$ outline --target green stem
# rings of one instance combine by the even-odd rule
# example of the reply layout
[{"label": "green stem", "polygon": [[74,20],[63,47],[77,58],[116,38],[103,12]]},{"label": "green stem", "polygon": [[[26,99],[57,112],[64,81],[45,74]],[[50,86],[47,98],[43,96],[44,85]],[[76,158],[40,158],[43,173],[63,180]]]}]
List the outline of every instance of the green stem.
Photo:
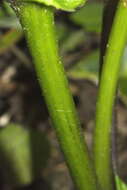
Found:
[{"label": "green stem", "polygon": [[98,97],[96,115],[96,122],[94,144],[94,161],[98,179],[103,190],[112,190],[113,188],[113,180],[112,182],[113,176],[111,158],[111,137],[112,115],[114,102],[115,98],[118,79],[119,75],[120,65],[120,59],[122,55],[126,41],[127,37],[127,0],[120,0],[117,8],[116,13],[113,24],[112,30],[109,38],[109,42],[107,45],[106,54],[104,58],[104,64],[102,70],[101,78]]},{"label": "green stem", "polygon": [[66,161],[69,167],[70,171],[78,190],[98,190],[95,177],[88,153],[86,145],[82,136],[81,135],[80,126],[79,122],[71,94],[70,93],[67,80],[64,71],[63,66],[61,62],[58,54],[58,50],[55,32],[54,23],[54,13],[53,8],[40,5],[36,3],[32,3],[23,3],[16,6],[14,4],[14,9],[17,10],[17,14],[19,15],[22,26],[24,30],[25,34],[34,62],[37,73],[38,79],[44,95],[50,115],[52,119],[61,147],[61,148],[64,153]]}]

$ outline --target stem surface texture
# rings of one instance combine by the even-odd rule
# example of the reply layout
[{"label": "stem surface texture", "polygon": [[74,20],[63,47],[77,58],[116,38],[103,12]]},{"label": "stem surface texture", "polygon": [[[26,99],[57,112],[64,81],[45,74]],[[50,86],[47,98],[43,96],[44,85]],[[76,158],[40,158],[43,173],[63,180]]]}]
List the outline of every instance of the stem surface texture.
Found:
[{"label": "stem surface texture", "polygon": [[30,3],[16,3],[18,4],[13,6],[19,17],[27,40],[28,44],[35,66],[39,82],[43,92],[47,105],[49,112],[53,122],[53,126],[54,126],[63,152],[71,173],[78,190],[98,190],[95,177],[88,153],[87,147],[82,136],[81,137],[80,125],[75,108],[72,97],[69,90],[68,84],[61,61],[58,54],[58,50],[54,25],[54,13],[53,8],[49,7],[43,6],[37,3]]}]

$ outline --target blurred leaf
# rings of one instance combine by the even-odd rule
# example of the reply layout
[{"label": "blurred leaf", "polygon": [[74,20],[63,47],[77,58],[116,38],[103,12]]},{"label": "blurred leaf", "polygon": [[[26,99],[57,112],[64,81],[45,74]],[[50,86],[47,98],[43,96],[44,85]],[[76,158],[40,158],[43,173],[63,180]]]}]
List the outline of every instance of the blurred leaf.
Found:
[{"label": "blurred leaf", "polygon": [[75,48],[79,45],[82,44],[86,37],[84,31],[82,30],[78,30],[80,31],[76,31],[69,34],[71,35],[68,35],[68,36],[64,41],[61,47],[61,53],[64,54],[66,52],[72,51],[76,49]]},{"label": "blurred leaf", "polygon": [[3,35],[0,35],[0,54],[1,54],[17,42],[22,36],[22,32],[18,30],[13,29]]},{"label": "blurred leaf", "polygon": [[122,94],[122,95],[127,96],[127,76],[123,77],[125,76],[121,76],[119,80],[119,88]]},{"label": "blurred leaf", "polygon": [[16,16],[16,15],[12,8],[11,7],[9,2],[5,1],[4,0],[2,4],[3,10],[6,12],[4,13],[10,16]]},{"label": "blurred leaf", "polygon": [[124,54],[123,54],[121,67],[119,80],[119,84],[120,96],[122,100],[123,100],[126,105],[127,103],[127,47],[125,47]]},{"label": "blurred leaf", "polygon": [[26,129],[18,125],[12,124],[11,124],[6,127],[0,129],[0,164],[6,174],[7,179],[11,184],[16,185],[22,185],[31,183],[36,178],[40,177],[40,175],[41,169],[45,167],[49,156],[49,144],[44,134],[35,129]]},{"label": "blurred leaf", "polygon": [[86,71],[82,72],[79,72],[72,70],[67,72],[67,76],[74,79],[86,79],[91,81],[95,81],[93,82],[97,83],[98,79],[96,75],[90,72]]},{"label": "blurred leaf", "polygon": [[68,29],[66,25],[63,24],[65,23],[59,24],[57,22],[56,27],[56,31],[60,44],[68,35]]},{"label": "blurred leaf", "polygon": [[99,50],[98,52],[97,50],[93,52],[83,59],[72,68],[68,73],[71,77],[74,76],[72,77],[79,78],[84,78],[92,80],[97,80],[98,76],[99,64]]},{"label": "blurred leaf", "polygon": [[70,17],[72,21],[73,21],[77,24],[81,26],[87,30],[89,32],[93,32],[100,33],[101,29],[102,19],[103,8],[103,4],[99,2],[87,2],[84,7],[74,13],[72,13]]},{"label": "blurred leaf", "polygon": [[5,16],[4,12],[1,6],[0,8],[0,19]]},{"label": "blurred leaf", "polygon": [[78,63],[76,67],[79,69],[83,69],[91,72],[97,74],[99,69],[99,51],[97,50],[95,51],[94,51],[91,53]]},{"label": "blurred leaf", "polygon": [[3,28],[11,28],[20,29],[21,31],[21,26],[18,19],[14,16],[6,17],[8,16],[0,18],[0,27]]},{"label": "blurred leaf", "polygon": [[21,31],[21,26],[17,17],[15,13],[11,7],[10,7],[9,3],[8,3],[4,1],[1,5],[0,10],[0,27],[3,28],[11,28],[20,29]]},{"label": "blurred leaf", "polygon": [[127,184],[126,184],[120,179],[118,175],[116,175],[115,178],[117,190],[127,190]]},{"label": "blurred leaf", "polygon": [[126,73],[127,75],[127,45],[124,50],[124,53],[122,59],[122,64],[120,74],[121,76],[126,75],[127,77]]}]

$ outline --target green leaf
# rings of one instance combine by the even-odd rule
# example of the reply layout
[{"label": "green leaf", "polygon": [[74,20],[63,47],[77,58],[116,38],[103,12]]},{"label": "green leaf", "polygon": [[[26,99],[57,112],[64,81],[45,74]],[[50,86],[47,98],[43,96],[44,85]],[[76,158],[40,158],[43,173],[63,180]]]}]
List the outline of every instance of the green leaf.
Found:
[{"label": "green leaf", "polygon": [[15,12],[14,11],[10,5],[9,2],[5,1],[2,2],[2,7],[5,14],[5,15],[12,16],[16,16]]},{"label": "green leaf", "polygon": [[21,38],[23,34],[22,31],[16,30],[17,29],[13,29],[11,30],[10,30],[6,33],[4,35],[0,35],[0,54],[1,54],[13,45]]},{"label": "green leaf", "polygon": [[85,6],[81,9],[80,10],[75,12],[76,13],[72,13],[70,17],[72,21],[73,21],[77,24],[81,26],[86,30],[90,32],[93,32],[100,33],[101,29],[102,19],[103,8],[103,4],[102,3],[94,2],[91,3],[87,2]]},{"label": "green leaf", "polygon": [[4,15],[5,17],[4,12],[0,6],[0,19],[4,17]]},{"label": "green leaf", "polygon": [[[85,4],[86,0],[24,0],[24,2],[35,2],[43,4],[47,6],[52,6],[56,8],[56,9],[60,9],[66,11],[73,11],[77,8],[83,6]],[[23,0],[18,0],[19,2]]]},{"label": "green leaf", "polygon": [[47,162],[47,159],[49,155],[49,146],[48,142],[46,138],[42,133],[37,130],[33,129],[26,129],[18,125],[13,124],[9,124],[7,127],[3,128],[0,129],[0,164],[3,169],[8,182],[14,185],[22,185],[31,183],[34,179],[39,177],[40,175],[41,169],[45,167]]},{"label": "green leaf", "polygon": [[127,45],[124,50],[124,53],[122,59],[122,65],[120,73],[121,76],[126,75],[127,77],[126,73],[127,75]]},{"label": "green leaf", "polygon": [[121,92],[124,96],[127,96],[127,76],[121,76],[119,80],[119,88]]},{"label": "green leaf", "polygon": [[65,52],[69,52],[70,51],[75,50],[75,49],[78,45],[82,44],[82,43],[85,39],[86,38],[85,34],[83,30],[78,30],[80,31],[71,32],[68,36],[64,41],[61,46],[61,53],[64,54]]},{"label": "green leaf", "polygon": [[68,35],[69,31],[67,26],[63,23],[56,23],[56,31],[58,39],[60,44],[63,43],[63,42],[66,38]]},{"label": "green leaf", "polygon": [[127,184],[126,184],[120,179],[118,175],[116,175],[115,178],[117,190],[127,190]]},{"label": "green leaf", "polygon": [[83,78],[91,80],[97,80],[98,78],[99,61],[99,51],[97,50],[95,51],[94,51],[86,57],[83,59],[78,62],[80,63],[77,63],[74,67],[73,66],[71,70],[69,70],[68,75],[75,78]]},{"label": "green leaf", "polygon": [[15,13],[11,7],[10,7],[9,3],[3,2],[3,4],[1,4],[0,11],[0,27],[3,28],[11,28],[20,29],[21,31],[21,26]]},{"label": "green leaf", "polygon": [[127,105],[127,84],[126,86],[127,82],[127,47],[125,47],[124,54],[123,54],[121,67],[119,81],[119,85],[120,95],[122,96],[120,96],[122,100],[123,100],[126,105]]},{"label": "green leaf", "polygon": [[21,26],[18,20],[15,16],[6,17],[8,16],[4,17],[1,17],[0,20],[0,27],[3,28],[11,28],[20,29],[21,31]]}]

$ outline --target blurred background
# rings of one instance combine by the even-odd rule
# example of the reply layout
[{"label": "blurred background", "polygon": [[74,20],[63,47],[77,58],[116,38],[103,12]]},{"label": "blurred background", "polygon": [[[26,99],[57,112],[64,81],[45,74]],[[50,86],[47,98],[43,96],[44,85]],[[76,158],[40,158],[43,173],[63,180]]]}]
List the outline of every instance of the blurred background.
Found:
[{"label": "blurred background", "polygon": [[[49,116],[36,76],[30,54],[19,22],[15,14],[7,2],[1,0],[0,5],[0,130],[2,131],[3,139],[1,148],[2,156],[5,149],[9,150],[10,152],[0,160],[0,190],[10,190],[14,189],[19,190],[35,189],[52,190],[74,190],[74,188],[57,141]],[[92,134],[94,126],[96,100],[98,88],[99,68],[99,62],[100,46],[103,49],[101,41],[102,19],[105,2],[102,0],[89,0],[84,7],[75,12],[69,13],[62,11],[56,11],[55,17],[56,23],[56,30],[59,41],[60,53],[68,78],[70,87],[77,109],[81,122],[83,133],[91,151],[92,139]],[[116,117],[115,125],[117,125],[116,135],[115,133],[117,148],[116,153],[116,157],[119,175],[127,182],[127,119],[127,49],[126,47],[122,58],[118,89],[118,94],[115,107]],[[38,149],[38,157],[45,157],[44,164],[35,159],[41,165],[37,166],[34,162],[33,156],[37,153],[33,151],[33,145],[31,145],[31,149],[32,153],[30,157],[36,168],[37,167],[37,176],[28,181],[30,183],[15,184],[15,180],[10,180],[11,176],[16,174],[9,172],[11,170],[8,163],[11,156],[15,157],[11,152],[11,148],[16,150],[14,153],[20,157],[22,157],[18,151],[20,149],[24,146],[29,149],[28,143],[22,145],[21,139],[24,138],[24,129],[27,129],[27,132],[31,134],[33,141],[36,141],[31,130],[36,130],[44,136],[39,142],[41,147],[43,143],[45,151],[41,154],[42,150]],[[109,14],[109,27],[112,21],[113,9],[112,9],[105,14]],[[8,136],[5,136],[4,129],[12,127],[13,135],[7,130]],[[109,31],[103,26],[103,33]],[[15,164],[14,159],[11,163],[13,169]],[[29,169],[23,174],[25,179],[26,179],[25,173],[29,173]],[[23,129],[17,132],[17,128]],[[9,149],[5,147],[9,144]],[[108,91],[107,93],[107,102],[108,100]],[[22,167],[19,172],[22,173]],[[6,156],[7,161],[4,160]]]}]

